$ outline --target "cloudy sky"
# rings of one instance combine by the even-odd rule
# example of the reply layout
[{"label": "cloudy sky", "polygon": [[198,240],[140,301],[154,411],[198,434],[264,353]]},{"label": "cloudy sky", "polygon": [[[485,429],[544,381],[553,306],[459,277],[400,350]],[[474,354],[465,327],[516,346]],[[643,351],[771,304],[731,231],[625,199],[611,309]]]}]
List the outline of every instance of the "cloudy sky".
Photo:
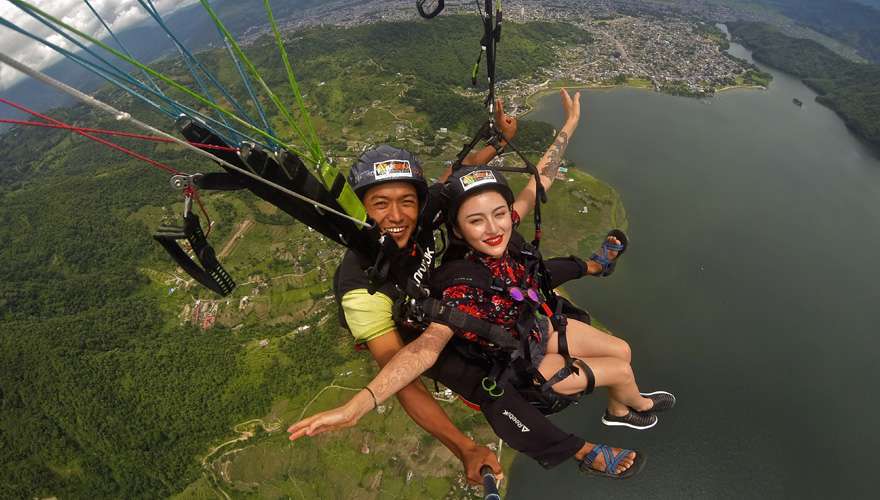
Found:
[{"label": "cloudy sky", "polygon": [[[83,0],[29,0],[30,3],[84,32],[102,39],[108,35],[98,19],[94,16]],[[27,65],[41,69],[55,63],[62,57],[51,49],[29,39],[5,27],[0,27],[0,51]],[[150,16],[136,0],[89,0],[89,2],[111,28],[116,33],[145,19]],[[0,15],[9,22],[67,49],[76,48],[74,46],[11,3],[0,0]],[[163,16],[180,8],[194,3],[199,0],[153,0],[153,3]],[[22,75],[15,70],[5,65],[0,67],[0,92],[22,79]]]}]

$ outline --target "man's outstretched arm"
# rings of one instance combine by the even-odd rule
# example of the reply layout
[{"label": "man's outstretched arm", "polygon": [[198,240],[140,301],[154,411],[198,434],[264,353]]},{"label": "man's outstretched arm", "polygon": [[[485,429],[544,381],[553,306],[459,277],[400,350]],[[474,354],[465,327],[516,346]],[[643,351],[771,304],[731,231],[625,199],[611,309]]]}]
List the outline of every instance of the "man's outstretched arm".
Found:
[{"label": "man's outstretched arm", "polygon": [[[466,436],[455,426],[424,385],[417,375],[415,380],[396,393],[397,398],[409,416],[422,428],[440,441],[462,461],[468,480],[477,483],[482,479],[479,471],[482,465],[491,465],[497,474],[501,472],[497,458],[492,451],[485,447],[477,445],[474,441]],[[404,345],[400,336],[395,329],[368,342],[367,345],[371,353],[381,368],[385,367]]]},{"label": "man's outstretched arm", "polygon": [[290,439],[295,440],[304,436],[312,436],[329,431],[343,429],[355,425],[360,418],[386,399],[408,387],[413,386],[400,400],[405,409],[419,425],[443,442],[448,448],[462,460],[469,481],[477,483],[482,479],[479,470],[483,465],[489,465],[497,474],[501,474],[501,468],[494,454],[487,448],[477,445],[458,430],[417,378],[435,362],[440,352],[452,336],[452,331],[445,326],[432,324],[420,337],[395,353],[386,346],[370,346],[371,350],[376,347],[381,357],[390,357],[380,372],[368,386],[357,394],[344,405],[302,420],[289,427]]},{"label": "man's outstretched arm", "polygon": [[368,385],[345,404],[332,410],[326,411],[300,421],[292,425],[288,430],[291,441],[304,436],[312,436],[325,432],[350,427],[356,424],[360,418],[379,404],[413,381],[435,362],[441,350],[452,336],[452,332],[448,327],[432,324],[421,336],[400,350]]}]

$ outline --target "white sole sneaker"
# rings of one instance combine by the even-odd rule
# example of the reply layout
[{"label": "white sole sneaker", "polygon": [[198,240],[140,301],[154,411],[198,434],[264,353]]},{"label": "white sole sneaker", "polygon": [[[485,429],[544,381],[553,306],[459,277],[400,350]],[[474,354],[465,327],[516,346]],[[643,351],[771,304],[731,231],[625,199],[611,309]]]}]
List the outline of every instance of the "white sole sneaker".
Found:
[{"label": "white sole sneaker", "polygon": [[[607,426],[618,426],[627,427],[638,430],[645,430],[654,427],[659,422],[659,418],[655,415],[651,413],[649,417],[643,417],[636,412],[630,411],[630,413],[623,417],[616,417],[606,414],[602,418],[602,423]],[[627,421],[629,419],[636,420],[640,420],[644,418],[648,421],[640,422]],[[638,414],[634,418],[630,416],[634,413]]]}]

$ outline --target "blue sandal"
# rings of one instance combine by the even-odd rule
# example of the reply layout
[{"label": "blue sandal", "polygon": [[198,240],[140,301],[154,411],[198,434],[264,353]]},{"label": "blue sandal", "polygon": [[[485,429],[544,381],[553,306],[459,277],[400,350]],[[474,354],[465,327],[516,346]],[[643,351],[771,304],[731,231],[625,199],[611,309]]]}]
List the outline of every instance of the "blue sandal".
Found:
[{"label": "blue sandal", "polygon": [[[623,449],[616,455],[614,455],[611,447],[604,444],[598,444],[580,461],[579,468],[584,473],[612,479],[627,479],[632,477],[639,473],[647,460],[642,453],[635,450]],[[634,450],[636,453],[636,458],[630,467],[620,474],[615,473],[618,464]],[[599,453],[602,453],[605,461],[605,466],[604,471],[595,470],[592,466]]]},{"label": "blue sandal", "polygon": [[[604,277],[610,276],[615,270],[617,260],[623,255],[628,245],[628,239],[625,233],[617,228],[608,232],[604,240],[598,253],[593,253],[589,259],[596,262],[602,266],[602,270],[595,276]],[[615,244],[608,241],[608,238],[613,236],[619,240],[621,244]],[[608,255],[609,251],[614,251],[618,252],[617,256],[611,260]]]}]

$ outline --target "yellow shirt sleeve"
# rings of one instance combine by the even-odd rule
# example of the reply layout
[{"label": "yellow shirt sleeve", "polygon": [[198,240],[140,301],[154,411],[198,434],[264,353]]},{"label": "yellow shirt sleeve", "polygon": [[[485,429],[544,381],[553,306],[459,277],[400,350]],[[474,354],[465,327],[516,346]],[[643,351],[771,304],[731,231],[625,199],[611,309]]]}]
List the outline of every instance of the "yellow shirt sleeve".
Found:
[{"label": "yellow shirt sleeve", "polygon": [[367,342],[387,333],[396,327],[392,319],[393,301],[386,295],[378,292],[372,295],[365,289],[357,289],[347,292],[342,298],[341,305],[350,331],[358,343]]}]

